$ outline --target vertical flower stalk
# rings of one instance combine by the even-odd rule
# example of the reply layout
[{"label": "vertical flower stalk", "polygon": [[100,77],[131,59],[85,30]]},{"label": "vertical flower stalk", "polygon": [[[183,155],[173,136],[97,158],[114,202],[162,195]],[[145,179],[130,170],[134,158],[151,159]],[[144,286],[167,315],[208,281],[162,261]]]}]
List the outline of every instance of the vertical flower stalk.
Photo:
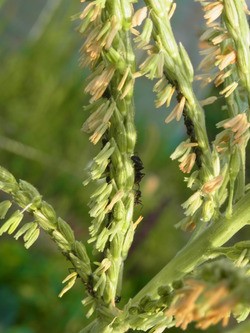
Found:
[{"label": "vertical flower stalk", "polygon": [[[216,71],[210,79],[214,83],[216,87],[223,86],[219,94],[225,97],[226,109],[231,118],[217,124],[217,127],[224,127],[224,130],[215,138],[215,147],[218,152],[221,163],[221,167],[227,170],[223,181],[222,188],[229,187],[227,214],[229,217],[232,213],[232,204],[244,195],[245,181],[245,150],[249,138],[248,123],[246,115],[249,113],[249,61],[250,57],[249,46],[249,29],[246,16],[246,5],[244,1],[225,1],[221,0],[208,3],[200,0],[205,13],[204,17],[208,28],[201,37],[201,41],[208,46],[203,53],[206,55],[201,64],[200,67],[211,72],[211,70]],[[236,130],[236,123],[241,127],[241,131]],[[245,97],[243,97],[242,90],[246,91]],[[229,125],[234,122],[233,128]],[[220,21],[216,21],[219,17]]]},{"label": "vertical flower stalk", "polygon": [[250,103],[250,50],[249,52],[250,43],[249,26],[246,15],[246,4],[244,0],[229,0],[227,1],[223,0],[223,12],[222,19],[224,24],[227,31],[227,34],[232,41],[233,42],[233,46],[236,51],[237,59],[236,64],[238,72],[239,77],[242,85],[247,92],[248,103]]},{"label": "vertical flower stalk", "polygon": [[[157,78],[160,80],[153,86],[157,96],[156,101],[156,107],[161,107],[164,103],[168,107],[175,92],[177,99],[177,104],[165,120],[166,124],[173,120],[178,121],[183,118],[187,130],[188,140],[182,143],[177,147],[178,153],[174,152],[171,158],[177,158],[180,163],[179,167],[183,173],[190,173],[195,165],[197,168],[190,176],[188,182],[190,188],[196,191],[195,196],[200,204],[196,206],[193,195],[183,205],[187,218],[185,224],[185,229],[190,221],[195,225],[205,222],[217,217],[220,204],[218,196],[219,187],[214,188],[209,194],[202,191],[203,185],[216,179],[221,173],[220,162],[210,145],[207,134],[204,112],[200,102],[197,99],[194,93],[192,84],[194,77],[194,73],[192,65],[188,55],[182,44],[177,44],[172,31],[170,20],[176,7],[174,2],[169,0],[154,1],[152,0],[145,0],[148,10],[148,16],[143,27],[141,34],[137,33],[135,40],[138,46],[147,51],[148,55],[146,59],[140,66],[140,74],[145,75],[151,79]],[[205,207],[210,207],[204,210],[202,203],[206,203]]]},{"label": "vertical flower stalk", "polygon": [[90,3],[86,6],[80,16],[82,22],[79,30],[86,35],[85,41],[82,48],[82,65],[91,67],[92,73],[88,79],[85,91],[91,95],[90,104],[85,108],[92,113],[83,126],[83,130],[91,134],[90,139],[94,144],[102,140],[102,150],[94,159],[90,167],[89,177],[85,183],[94,180],[99,185],[91,196],[90,207],[90,215],[93,219],[90,229],[91,238],[88,242],[93,242],[96,249],[104,254],[104,258],[94,273],[93,289],[96,297],[103,299],[105,304],[115,306],[116,297],[120,295],[120,286],[122,278],[122,267],[132,241],[135,227],[133,220],[133,213],[135,197],[134,184],[135,180],[134,167],[132,159],[136,138],[136,133],[134,125],[134,106],[133,97],[135,61],[130,39],[130,30],[133,12],[132,0],[98,0]]},{"label": "vertical flower stalk", "polygon": [[[240,84],[246,92],[246,97],[245,101],[241,99],[234,99],[238,106],[241,102],[242,109],[238,108],[241,113],[246,112],[248,122],[250,119],[250,57],[250,52],[249,48],[250,44],[250,33],[249,26],[246,15],[246,4],[244,0],[238,1],[230,0],[228,1],[223,1],[224,8],[222,18],[228,36],[233,44],[233,47],[236,51],[236,57],[237,57],[235,65],[237,69],[237,73],[239,78]],[[237,179],[238,183],[235,199],[237,199],[244,194],[245,178],[245,158],[246,160],[245,152],[249,137],[249,131],[245,131],[241,137],[239,142],[236,143],[240,162],[238,175]]]},{"label": "vertical flower stalk", "polygon": [[[194,94],[192,86],[193,76],[193,69],[189,58],[182,44],[178,46],[173,35],[171,27],[169,14],[173,5],[171,1],[163,0],[158,2],[150,0],[145,1],[150,11],[150,16],[154,26],[152,36],[155,41],[156,52],[162,57],[162,78],[165,78],[171,85],[175,87],[179,97],[179,107],[174,109],[172,117],[166,119],[166,123],[175,118],[179,120],[184,111],[187,117],[192,121],[195,131],[195,138],[199,148],[202,152],[201,157],[202,161],[207,165],[208,172],[212,173],[211,156],[211,152],[207,136],[204,115],[203,111]],[[207,179],[207,174],[204,174],[204,178]]]}]

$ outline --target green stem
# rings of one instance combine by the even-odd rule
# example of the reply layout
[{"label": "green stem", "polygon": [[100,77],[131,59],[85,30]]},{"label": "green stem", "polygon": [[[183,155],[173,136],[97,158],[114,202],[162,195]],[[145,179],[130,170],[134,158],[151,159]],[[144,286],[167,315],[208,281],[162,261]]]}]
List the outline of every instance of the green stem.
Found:
[{"label": "green stem", "polygon": [[148,295],[157,296],[157,289],[159,286],[171,284],[175,280],[182,278],[186,274],[190,272],[198,265],[204,262],[209,258],[209,254],[212,250],[214,248],[220,247],[233,237],[238,231],[250,222],[250,193],[247,193],[234,207],[234,212],[231,218],[229,219],[222,217],[215,223],[211,225],[193,241],[188,242],[188,243],[146,286],[132,299],[131,306],[136,304],[143,296]]},{"label": "green stem", "polygon": [[247,321],[241,324],[237,325],[237,327],[235,327],[235,328],[231,330],[226,332],[227,333],[246,333],[250,331],[250,322],[248,319]]}]

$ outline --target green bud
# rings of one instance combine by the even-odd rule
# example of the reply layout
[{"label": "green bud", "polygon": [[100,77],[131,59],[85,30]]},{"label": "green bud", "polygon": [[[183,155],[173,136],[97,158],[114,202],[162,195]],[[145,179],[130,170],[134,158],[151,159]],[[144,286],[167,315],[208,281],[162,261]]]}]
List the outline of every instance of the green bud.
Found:
[{"label": "green bud", "polygon": [[91,273],[90,263],[90,259],[89,258],[85,247],[83,243],[78,241],[75,241],[74,245],[75,251],[80,260],[81,260],[86,263],[89,267],[87,274],[90,275]]},{"label": "green bud", "polygon": [[159,296],[169,295],[171,291],[171,290],[170,286],[166,285],[167,286],[162,286],[158,287],[157,292]]},{"label": "green bud", "polygon": [[93,206],[93,208],[89,211],[89,215],[92,217],[96,217],[100,215],[103,212],[109,201],[110,200],[106,199],[101,202],[97,202],[95,206]]},{"label": "green bud", "polygon": [[128,311],[130,315],[137,315],[139,312],[139,308],[135,306],[133,306],[129,308]]},{"label": "green bud", "polygon": [[12,204],[9,200],[4,200],[6,201],[2,201],[0,204],[0,219],[4,219],[8,211]]},{"label": "green bud", "polygon": [[127,147],[128,151],[127,152],[128,154],[132,154],[134,151],[134,149],[136,141],[137,136],[134,124],[130,121],[127,121],[126,125],[127,133]]},{"label": "green bud", "polygon": [[183,281],[181,280],[176,280],[174,281],[173,281],[172,285],[173,289],[177,290],[182,288],[183,286]]},{"label": "green bud", "polygon": [[36,218],[37,221],[41,227],[45,230],[52,230],[56,228],[56,222],[57,218],[54,210],[53,207],[46,202],[44,201],[42,201],[42,205],[40,210],[35,210],[33,213]]},{"label": "green bud", "polygon": [[117,204],[114,205],[113,214],[114,218],[118,221],[123,219],[125,215],[125,208],[123,203],[121,200],[115,203]]},{"label": "green bud", "polygon": [[120,3],[122,15],[123,21],[122,20],[122,25],[124,29],[125,30],[129,30],[131,28],[132,14],[132,6],[130,2],[131,1],[124,0],[120,0]]},{"label": "green bud", "polygon": [[112,301],[113,295],[115,295],[114,285],[110,280],[108,276],[107,275],[107,279],[105,288],[103,296],[104,302],[108,304]]},{"label": "green bud", "polygon": [[110,140],[113,147],[114,145],[115,149],[111,157],[112,163],[115,165],[121,165],[122,163],[122,156],[120,151],[118,147],[116,142],[115,142],[113,138],[110,139],[112,140]]},{"label": "green bud", "polygon": [[93,236],[97,234],[102,223],[105,218],[106,214],[105,211],[104,211],[100,213],[96,218],[91,221],[91,227],[90,225],[89,229],[91,236]]},{"label": "green bud", "polygon": [[29,192],[25,191],[18,191],[14,194],[14,198],[19,205],[23,207],[27,206],[32,202],[32,198]]},{"label": "green bud", "polygon": [[91,168],[90,175],[91,173],[91,179],[94,180],[100,179],[104,174],[109,163],[109,162],[108,158],[105,162],[104,160],[103,163],[99,165],[95,162],[92,163]]},{"label": "green bud", "polygon": [[96,292],[99,288],[99,293],[97,293],[101,296],[103,296],[103,293],[105,289],[107,279],[106,274],[103,274],[97,278],[97,281],[94,286],[93,289]]},{"label": "green bud", "polygon": [[111,47],[106,51],[105,55],[107,59],[110,63],[115,65],[116,69],[122,72],[125,70],[127,65],[120,53],[116,51],[113,47]]},{"label": "green bud", "polygon": [[144,310],[146,312],[151,312],[156,310],[158,301],[156,300],[153,300],[149,301],[146,305],[145,303]]},{"label": "green bud", "polygon": [[112,238],[112,236],[109,238],[113,241],[110,244],[110,251],[112,252],[112,256],[115,258],[119,258],[121,254],[121,250],[122,236],[121,231],[119,235],[119,230],[118,228],[116,235],[115,233]]},{"label": "green bud", "polygon": [[83,34],[84,32],[85,34],[85,32],[89,26],[91,19],[91,13],[90,15],[86,15],[88,16],[84,18],[85,19],[81,21],[83,22],[79,25],[78,30],[79,32]]},{"label": "green bud", "polygon": [[108,240],[109,236],[109,230],[107,228],[103,228],[103,229],[99,235],[98,235],[97,239],[96,244],[95,246],[98,251],[103,252],[106,244]]},{"label": "green bud", "polygon": [[151,37],[153,29],[153,24],[151,19],[147,18],[143,27],[142,31],[140,35],[134,39],[137,44],[138,48],[142,48],[145,46],[149,44]]},{"label": "green bud", "polygon": [[126,234],[122,248],[122,256],[124,260],[127,256],[129,250],[133,241],[134,235],[134,227],[132,222]]},{"label": "green bud", "polygon": [[115,166],[116,172],[116,183],[118,188],[124,188],[125,185],[127,180],[127,174],[123,167],[122,166],[122,165],[118,166]]},{"label": "green bud", "polygon": [[143,297],[139,302],[139,308],[144,311],[145,311],[145,306],[146,308],[147,304],[151,303],[152,300],[150,296],[147,295]]},{"label": "green bud", "polygon": [[55,230],[52,232],[52,236],[55,240],[58,246],[62,249],[63,249],[67,251],[69,251],[71,248],[68,241],[67,240],[59,231]]},{"label": "green bud", "polygon": [[51,221],[51,222],[56,221],[56,214],[52,206],[46,202],[44,201],[42,201],[41,213],[43,214],[45,218]]},{"label": "green bud", "polygon": [[64,221],[64,220],[59,217],[58,220],[58,227],[60,231],[65,238],[70,243],[74,243],[75,239],[73,231],[69,225],[69,224]]},{"label": "green bud", "polygon": [[[234,1],[228,0],[230,1],[225,1],[224,7],[225,15],[225,20],[226,18],[229,22],[233,22],[233,27],[236,28],[239,26],[238,12],[237,11],[236,7],[234,3]],[[242,7],[242,4],[241,5]]]},{"label": "green bud", "polygon": [[36,188],[29,183],[23,180],[19,180],[19,186],[22,191],[25,191],[30,193],[31,197],[35,197],[40,196],[40,194]]},{"label": "green bud", "polygon": [[138,67],[140,67],[140,71],[142,75],[146,75],[149,79],[160,78],[163,76],[164,56],[163,52],[161,50],[159,53],[155,53],[148,56],[148,58]]},{"label": "green bud", "polygon": [[165,306],[171,304],[174,297],[174,293],[169,293],[171,294],[162,295],[158,301],[158,305],[161,306]]},{"label": "green bud", "polygon": [[[128,224],[129,223],[133,220],[134,204],[134,194],[130,193],[128,197],[128,199],[126,205],[126,213],[125,222],[126,220]],[[126,230],[129,226],[130,225],[126,225]],[[133,227],[134,229],[134,226]]]},{"label": "green bud", "polygon": [[124,126],[123,126],[118,129],[118,127],[115,134],[114,134],[116,137],[116,141],[118,148],[119,146],[119,152],[120,150],[121,154],[127,153],[127,135],[126,130]]},{"label": "green bud", "polygon": [[90,197],[92,199],[97,197],[98,200],[99,194],[100,196],[103,192],[104,191],[105,191],[108,186],[108,185],[104,179],[104,183],[103,181],[99,187],[97,187],[97,188],[92,194]]},{"label": "green bud", "polygon": [[[187,187],[195,190],[196,188],[197,190],[197,180],[199,173],[199,171],[197,170],[193,172],[192,173],[187,179]],[[185,179],[186,181],[186,178]]]},{"label": "green bud", "polygon": [[107,185],[107,186],[100,195],[96,198],[96,202],[100,202],[110,197],[110,195],[113,189],[113,187],[112,183],[108,184]]},{"label": "green bud", "polygon": [[16,183],[9,183],[0,181],[0,190],[2,190],[7,193],[13,193],[11,192],[15,193],[15,190],[16,192],[18,188],[18,184]]},{"label": "green bud", "polygon": [[46,219],[39,219],[38,215],[35,215],[38,223],[41,228],[46,231],[51,231],[55,229],[56,227],[55,225]]},{"label": "green bud", "polygon": [[1,166],[0,167],[0,181],[3,182],[13,184],[17,184],[16,180],[12,174],[6,169]]},{"label": "green bud", "polygon": [[110,147],[110,142],[107,142],[106,144],[100,152],[94,159],[95,162],[99,165],[103,164],[102,163],[107,161],[112,154],[115,148],[114,147]]},{"label": "green bud", "polygon": [[209,222],[213,216],[215,208],[215,205],[213,199],[209,199],[205,201],[202,207],[202,217],[201,219],[205,222]]},{"label": "green bud", "polygon": [[233,181],[235,180],[239,172],[241,165],[241,160],[240,149],[235,144],[235,148],[231,155],[229,167],[229,170],[230,180]]},{"label": "green bud", "polygon": [[179,45],[179,47],[180,55],[184,69],[184,73],[188,78],[190,82],[193,82],[194,76],[194,72],[193,67],[187,52],[181,42]]},{"label": "green bud", "polygon": [[84,281],[87,281],[88,279],[88,275],[89,269],[90,269],[88,264],[81,260],[73,254],[74,253],[69,252],[69,256],[70,260],[73,264],[76,270],[80,276]]}]

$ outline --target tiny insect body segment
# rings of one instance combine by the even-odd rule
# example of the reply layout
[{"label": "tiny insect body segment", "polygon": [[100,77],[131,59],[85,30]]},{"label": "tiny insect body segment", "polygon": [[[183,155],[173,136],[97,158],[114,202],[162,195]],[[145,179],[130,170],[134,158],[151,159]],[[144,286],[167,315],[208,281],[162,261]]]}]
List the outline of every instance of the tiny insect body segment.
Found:
[{"label": "tiny insect body segment", "polygon": [[138,155],[134,155],[130,157],[133,162],[135,174],[134,179],[134,183],[136,188],[135,191],[135,198],[134,200],[135,204],[142,204],[141,198],[140,183],[142,179],[145,175],[142,171],[144,168],[142,161]]}]

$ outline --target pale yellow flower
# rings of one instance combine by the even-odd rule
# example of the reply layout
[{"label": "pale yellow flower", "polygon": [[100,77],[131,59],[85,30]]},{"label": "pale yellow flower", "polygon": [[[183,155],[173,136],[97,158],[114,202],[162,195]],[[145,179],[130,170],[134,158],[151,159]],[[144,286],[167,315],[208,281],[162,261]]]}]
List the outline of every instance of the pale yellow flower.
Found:
[{"label": "pale yellow flower", "polygon": [[195,163],[196,158],[196,154],[195,153],[191,153],[187,155],[183,161],[182,159],[182,161],[179,165],[180,170],[184,173],[190,173],[190,172],[192,169]]},{"label": "pale yellow flower", "polygon": [[214,103],[218,98],[217,96],[211,96],[205,99],[200,101],[200,105],[203,106],[209,105]]},{"label": "pale yellow flower", "polygon": [[173,3],[172,4],[172,5],[168,14],[169,19],[171,19],[175,11],[177,6],[175,2]]},{"label": "pale yellow flower", "polygon": [[215,65],[219,67],[220,70],[222,70],[228,66],[228,65],[233,64],[236,62],[237,54],[235,50],[232,50],[231,52],[224,54],[219,54],[215,56],[216,60]]},{"label": "pale yellow flower", "polygon": [[224,7],[222,2],[220,1],[217,1],[210,3],[202,8],[205,12],[204,18],[208,21],[206,21],[207,25],[209,25],[217,19],[222,13]]},{"label": "pale yellow flower", "polygon": [[223,181],[223,177],[222,175],[218,175],[218,176],[210,180],[203,184],[202,189],[201,189],[203,193],[208,194],[212,193],[218,189],[221,185]]},{"label": "pale yellow flower", "polygon": [[140,26],[145,18],[146,18],[147,14],[147,7],[145,7],[147,6],[143,7],[137,10],[134,15],[132,19],[132,27],[139,26]]},{"label": "pale yellow flower", "polygon": [[170,122],[174,119],[176,119],[178,121],[180,120],[183,112],[186,100],[186,99],[183,95],[179,103],[175,106],[173,110],[170,114],[165,120],[165,123],[169,123]]},{"label": "pale yellow flower", "polygon": [[109,49],[111,46],[113,41],[116,36],[116,35],[120,29],[120,24],[116,16],[113,16],[111,19],[111,28],[108,35],[105,45],[105,49]]},{"label": "pale yellow flower", "polygon": [[238,86],[238,82],[233,82],[230,84],[221,91],[219,93],[220,95],[224,95],[225,98],[229,97],[232,93],[237,87]]},{"label": "pale yellow flower", "polygon": [[232,69],[231,69],[226,72],[222,71],[218,73],[214,81],[215,87],[217,87],[224,82],[224,80],[232,74]]},{"label": "pale yellow flower", "polygon": [[247,119],[247,117],[245,113],[241,113],[232,118],[224,120],[224,121],[218,123],[217,126],[218,127],[222,127],[225,129],[229,129],[236,134],[234,136],[237,141],[249,128],[250,126],[250,124]]},{"label": "pale yellow flower", "polygon": [[113,66],[108,66],[110,67],[103,68],[103,70],[101,74],[100,75],[96,75],[88,85],[86,86],[85,91],[86,92],[91,94],[89,95],[92,95],[90,102],[92,102],[100,98],[103,94],[111,80],[115,72],[115,67]]},{"label": "pale yellow flower", "polygon": [[227,33],[224,33],[220,34],[212,39],[212,43],[215,45],[219,44],[223,41],[227,39],[229,37]]}]

